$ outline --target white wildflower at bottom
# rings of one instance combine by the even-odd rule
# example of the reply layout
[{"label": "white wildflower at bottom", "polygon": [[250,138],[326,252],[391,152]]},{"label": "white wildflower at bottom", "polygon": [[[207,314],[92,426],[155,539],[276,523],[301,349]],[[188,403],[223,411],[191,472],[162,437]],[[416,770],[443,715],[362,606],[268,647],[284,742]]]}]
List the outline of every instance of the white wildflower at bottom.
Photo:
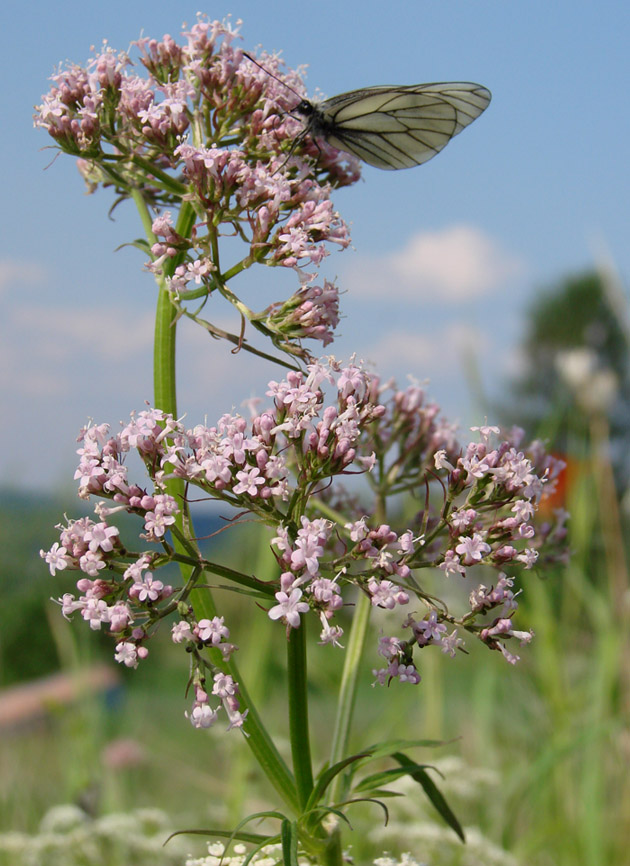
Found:
[{"label": "white wildflower at bottom", "polygon": [[[186,860],[184,866],[242,866],[247,852],[246,846],[242,844],[237,844],[230,848],[231,852],[226,855],[225,846],[220,842],[208,843],[209,855],[199,858],[190,858]],[[249,862],[258,866],[275,866],[282,861],[282,850],[280,845],[269,845],[254,854]],[[404,853],[398,859],[385,855],[374,860],[372,866],[428,866],[428,864],[415,859],[408,853]],[[312,860],[298,857],[298,866],[312,866]]]},{"label": "white wildflower at bottom", "polygon": [[174,828],[166,814],[156,809],[139,809],[123,813],[111,813],[93,818],[75,805],[59,805],[50,809],[41,820],[37,833],[8,832],[0,833],[0,862],[18,866],[32,866],[36,864],[62,864],[66,866],[100,866],[111,861],[112,851],[116,852],[116,863],[131,863],[135,866],[180,866],[190,847],[190,841],[179,837],[173,838],[165,849],[163,843]]},{"label": "white wildflower at bottom", "polygon": [[401,855],[400,859],[393,858],[389,856],[380,857],[374,860],[374,866],[427,866],[427,864],[414,859],[408,852]]},{"label": "white wildflower at bottom", "polygon": [[[210,842],[208,846],[208,855],[200,858],[190,858],[186,860],[184,866],[242,866],[247,852],[246,846],[240,843],[230,847],[229,852],[226,853],[226,848],[222,842]],[[280,845],[269,845],[255,853],[249,862],[258,866],[275,866],[282,861],[282,850]],[[298,857],[299,866],[311,866],[311,862]]]}]

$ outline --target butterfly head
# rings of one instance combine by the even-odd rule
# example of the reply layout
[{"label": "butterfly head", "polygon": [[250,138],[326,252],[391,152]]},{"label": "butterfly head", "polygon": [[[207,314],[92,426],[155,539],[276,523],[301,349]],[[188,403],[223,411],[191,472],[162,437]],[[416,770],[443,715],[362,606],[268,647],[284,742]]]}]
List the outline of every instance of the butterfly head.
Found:
[{"label": "butterfly head", "polygon": [[316,112],[316,106],[310,101],[306,99],[302,99],[298,104],[292,111],[306,118],[312,117]]}]

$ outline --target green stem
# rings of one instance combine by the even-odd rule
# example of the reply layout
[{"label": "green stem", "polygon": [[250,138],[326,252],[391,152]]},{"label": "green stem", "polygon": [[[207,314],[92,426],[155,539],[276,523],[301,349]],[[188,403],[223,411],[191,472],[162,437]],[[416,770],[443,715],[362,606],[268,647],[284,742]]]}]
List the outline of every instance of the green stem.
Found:
[{"label": "green stem", "polygon": [[[154,345],[154,391],[156,407],[177,417],[177,406],[175,384],[176,343],[176,325],[175,310],[170,300],[170,295],[164,287],[159,287],[156,315]],[[183,482],[176,485],[183,493]]]},{"label": "green stem", "polygon": [[[178,313],[162,280],[160,281],[156,316],[154,354],[154,382],[156,407],[177,417],[176,384],[176,326]],[[188,237],[194,223],[195,215],[193,208],[188,204],[184,204],[180,211],[175,230],[183,237]],[[169,272],[173,273],[179,262],[179,256],[171,260]],[[182,495],[184,488],[183,482],[176,478],[176,487]],[[154,242],[154,235],[150,230],[147,235],[149,242]],[[147,216],[141,215],[146,226]]]},{"label": "green stem", "polygon": [[299,807],[303,810],[313,788],[313,779],[309,736],[306,653],[306,630],[303,623],[300,628],[291,629],[287,643],[289,718],[291,747]]},{"label": "green stem", "polygon": [[[346,648],[332,741],[330,764],[332,765],[343,759],[347,753],[355,701],[360,664],[364,649],[369,623],[371,604],[369,598],[361,591],[358,597],[353,616],[352,623]],[[331,802],[333,803],[342,798],[343,774],[339,774],[331,786]]]},{"label": "green stem", "polygon": [[[239,701],[241,712],[248,712],[242,729],[247,736],[247,742],[260,767],[286,804],[294,813],[299,814],[301,804],[296,789],[296,784],[290,771],[276,748],[259,715],[240,676],[236,663],[231,659],[226,663],[220,662],[220,667],[229,673],[239,685]],[[218,614],[210,591],[206,587],[192,590],[196,597],[193,605],[196,617],[211,619]]]},{"label": "green stem", "polygon": [[341,834],[337,828],[331,834],[322,855],[322,862],[323,866],[342,866],[343,862],[343,853],[341,839]]},{"label": "green stem", "polygon": [[[361,591],[356,604],[349,636],[345,652],[344,665],[340,687],[332,742],[330,762],[331,766],[344,758],[348,752],[349,741],[356,696],[358,677],[369,625],[371,606],[370,599]],[[332,831],[323,855],[323,866],[343,866],[343,853],[341,835],[341,828],[338,824]],[[329,789],[329,803],[334,804],[344,799],[344,775],[341,773],[336,776]]]},{"label": "green stem", "polygon": [[[343,759],[347,755],[356,696],[358,677],[368,631],[371,608],[371,602],[365,594],[360,591],[356,604],[346,650],[331,750],[331,765]],[[374,517],[376,523],[384,523],[386,515],[386,498],[381,494],[377,495]],[[343,775],[339,774],[331,786],[330,795],[332,804],[342,798],[344,781]]]}]

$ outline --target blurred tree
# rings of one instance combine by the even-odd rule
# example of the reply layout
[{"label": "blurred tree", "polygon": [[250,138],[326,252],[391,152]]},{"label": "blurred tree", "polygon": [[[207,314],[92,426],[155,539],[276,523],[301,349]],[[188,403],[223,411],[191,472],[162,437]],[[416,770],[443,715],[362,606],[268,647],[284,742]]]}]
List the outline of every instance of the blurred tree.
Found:
[{"label": "blurred tree", "polygon": [[522,370],[509,384],[509,395],[499,409],[500,418],[515,421],[531,435],[536,435],[552,443],[554,448],[566,454],[579,453],[590,437],[593,416],[606,416],[610,430],[611,456],[618,487],[626,487],[630,467],[630,380],[628,314],[627,303],[613,274],[603,270],[568,277],[537,295],[527,314],[526,329],[522,344]]}]

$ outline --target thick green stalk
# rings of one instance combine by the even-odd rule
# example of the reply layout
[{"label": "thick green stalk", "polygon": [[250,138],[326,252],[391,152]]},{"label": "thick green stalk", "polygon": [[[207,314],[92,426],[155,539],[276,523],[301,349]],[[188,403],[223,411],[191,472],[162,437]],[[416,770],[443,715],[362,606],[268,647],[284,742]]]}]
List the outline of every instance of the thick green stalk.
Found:
[{"label": "thick green stalk", "polygon": [[288,687],[290,738],[294,772],[300,809],[304,809],[313,787],[313,779],[310,746],[308,713],[306,645],[306,630],[303,622],[300,628],[291,629],[287,643]]},{"label": "thick green stalk", "polygon": [[[160,286],[156,314],[154,345],[154,394],[156,407],[177,417],[177,406],[175,382],[176,366],[176,338],[175,309],[171,303],[168,291]],[[183,482],[178,479],[174,479],[179,495],[178,502],[183,492]]]}]

